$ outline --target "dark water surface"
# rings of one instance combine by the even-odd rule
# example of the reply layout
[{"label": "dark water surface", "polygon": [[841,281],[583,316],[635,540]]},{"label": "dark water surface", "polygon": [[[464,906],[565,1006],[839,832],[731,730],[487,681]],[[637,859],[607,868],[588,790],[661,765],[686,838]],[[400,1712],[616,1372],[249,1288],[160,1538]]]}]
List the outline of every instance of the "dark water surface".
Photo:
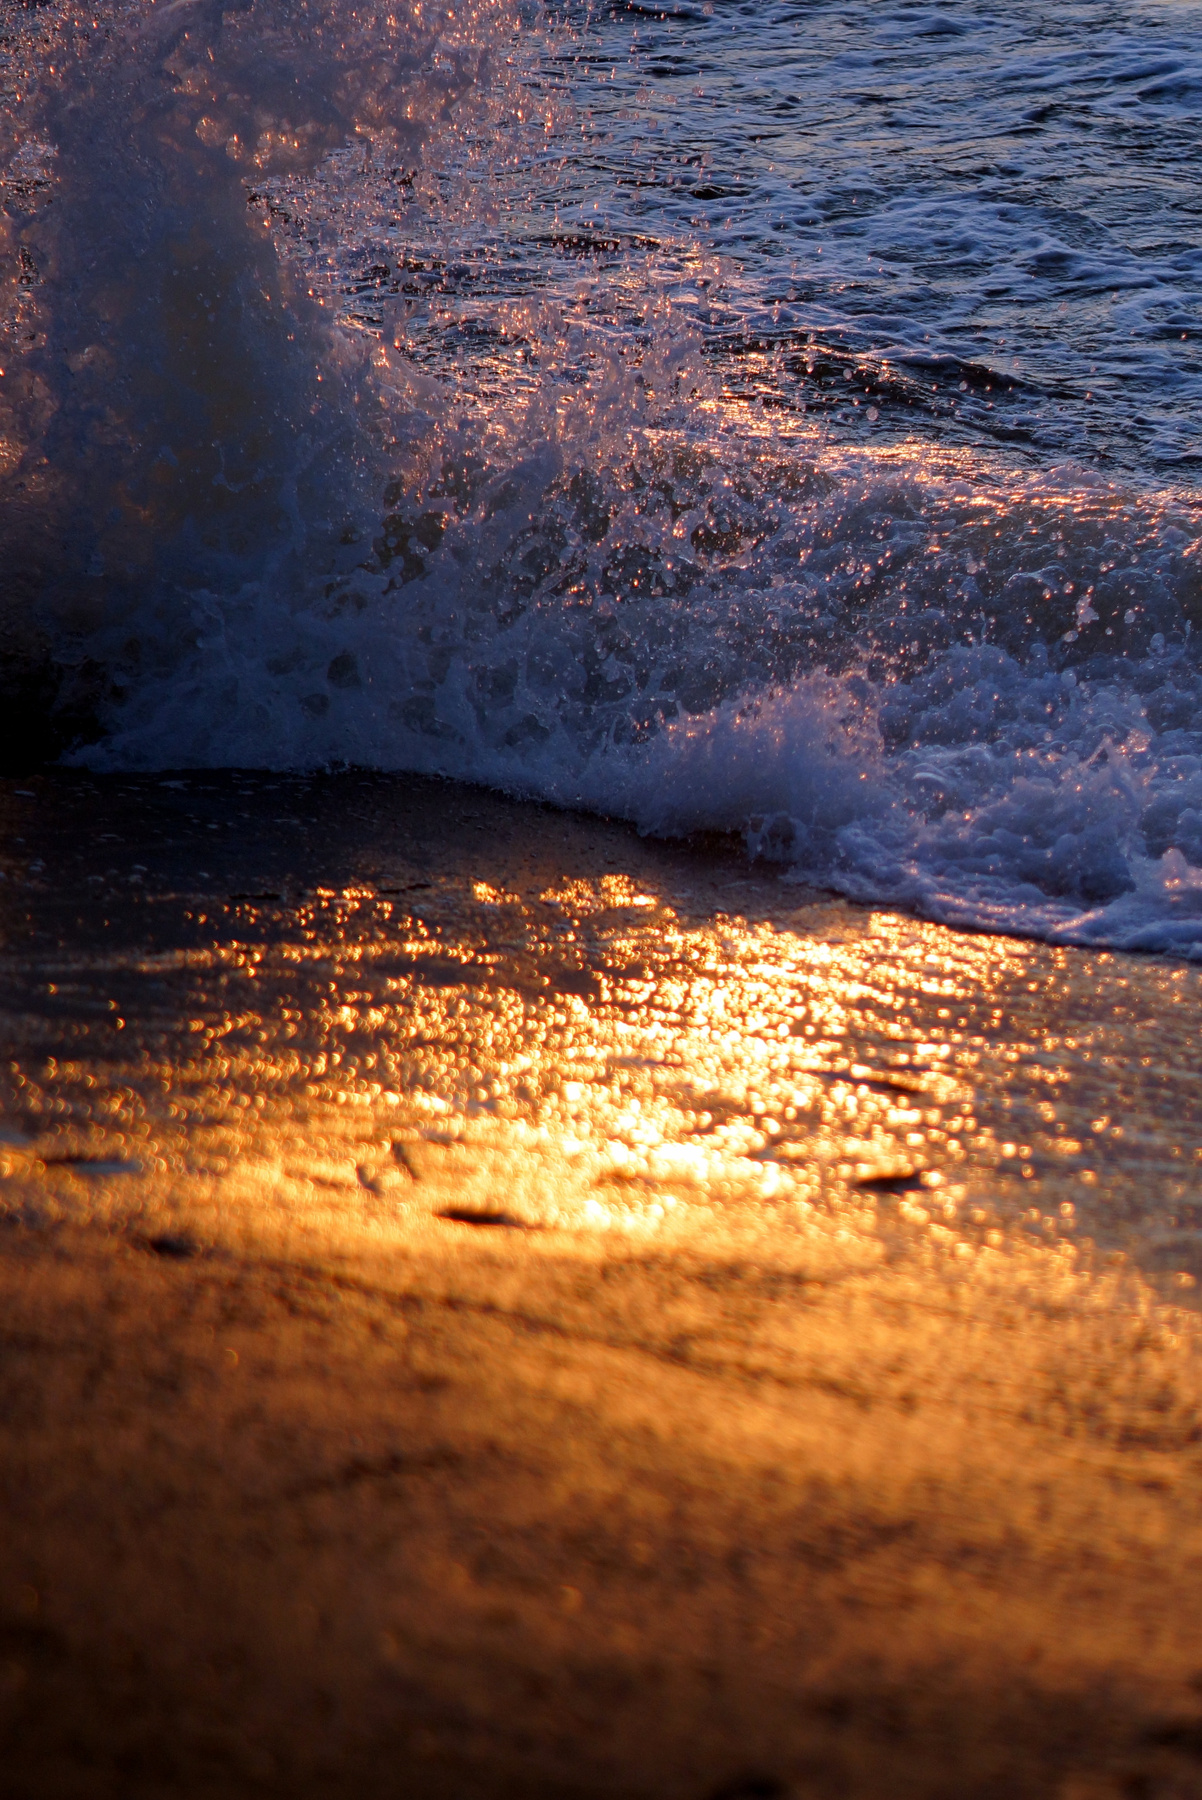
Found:
[{"label": "dark water surface", "polygon": [[1145,482],[1191,477],[1199,456],[1199,228],[1197,120],[1202,90],[1197,6],[821,4],[613,8],[594,26],[573,73],[591,122],[578,213],[615,232],[706,242],[734,260],[722,343],[756,364],[750,388],[770,404],[816,406],[833,427],[867,435],[916,432],[926,441],[1005,446],[1034,466],[1068,457],[1098,468],[1123,468]]}]

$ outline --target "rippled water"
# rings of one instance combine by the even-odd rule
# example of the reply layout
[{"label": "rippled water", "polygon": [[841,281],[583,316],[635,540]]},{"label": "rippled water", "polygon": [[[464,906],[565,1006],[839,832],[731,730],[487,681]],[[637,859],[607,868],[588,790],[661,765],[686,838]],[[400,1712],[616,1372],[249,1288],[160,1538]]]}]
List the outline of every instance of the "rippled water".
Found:
[{"label": "rippled water", "polygon": [[327,0],[23,11],[6,41],[5,222],[8,311],[0,517],[8,691],[26,741],[107,766],[360,764],[439,771],[632,818],[657,832],[732,831],[800,877],[944,918],[1067,939],[1202,954],[1202,750],[1195,438],[1198,7],[872,5],[624,7],[558,19],[484,3],[393,12]]},{"label": "rippled water", "polygon": [[[727,347],[752,359],[747,388],[779,403],[816,405],[842,425],[921,433],[923,439],[1008,446],[1038,464],[1065,455],[1155,479],[1170,472],[1189,476],[1198,457],[1200,288],[1197,116],[1202,97],[1201,13],[1195,5],[891,4],[885,3],[614,8],[583,54],[590,154],[577,206],[615,232],[701,236],[740,265],[730,287]],[[852,418],[848,401],[872,398],[882,419]],[[851,368],[858,371],[849,394],[839,386]]]}]

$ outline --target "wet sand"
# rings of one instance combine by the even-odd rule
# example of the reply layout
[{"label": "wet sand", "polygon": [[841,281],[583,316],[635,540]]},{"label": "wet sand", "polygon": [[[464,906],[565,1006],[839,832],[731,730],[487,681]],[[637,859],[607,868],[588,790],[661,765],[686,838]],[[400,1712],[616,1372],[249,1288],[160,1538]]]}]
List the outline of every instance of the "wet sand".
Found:
[{"label": "wet sand", "polygon": [[15,1796],[601,1796],[695,1798],[1057,1795],[1058,1800],[1177,1800],[1202,1794],[1202,1110],[1196,1077],[1202,970],[947,931],[792,887],[720,846],[664,847],[617,827],[415,778],[56,775],[4,783],[0,796],[0,1104],[0,1789]]}]

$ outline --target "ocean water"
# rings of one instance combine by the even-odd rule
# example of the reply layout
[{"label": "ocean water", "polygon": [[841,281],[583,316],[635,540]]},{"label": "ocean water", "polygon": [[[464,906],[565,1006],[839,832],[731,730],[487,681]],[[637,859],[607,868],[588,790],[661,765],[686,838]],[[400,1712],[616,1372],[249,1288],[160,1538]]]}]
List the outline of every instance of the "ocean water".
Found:
[{"label": "ocean water", "polygon": [[687,1],[552,12],[499,0],[349,4],[349,0],[180,0],[96,7],[8,6],[0,45],[3,315],[0,391],[0,634],[12,763],[50,753],[104,768],[365,766],[441,773],[626,818],[655,833],[736,832],[786,876],[961,924],[1202,958],[1202,182],[1202,5]]}]

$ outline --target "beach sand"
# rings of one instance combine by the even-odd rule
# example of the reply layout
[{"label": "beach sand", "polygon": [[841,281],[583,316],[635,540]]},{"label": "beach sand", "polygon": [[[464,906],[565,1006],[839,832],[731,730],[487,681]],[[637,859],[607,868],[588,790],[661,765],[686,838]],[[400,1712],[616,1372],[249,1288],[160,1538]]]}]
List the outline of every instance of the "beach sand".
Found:
[{"label": "beach sand", "polygon": [[1202,1791],[1202,1116],[1196,1075],[1202,972],[1189,966],[959,933],[809,892],[719,844],[665,847],[616,826],[416,777],[190,774],[117,778],[58,772],[3,784],[0,901],[0,1788],[7,1797],[627,1796],[658,1800],[1054,1795],[1059,1800],[1191,1800]]}]

